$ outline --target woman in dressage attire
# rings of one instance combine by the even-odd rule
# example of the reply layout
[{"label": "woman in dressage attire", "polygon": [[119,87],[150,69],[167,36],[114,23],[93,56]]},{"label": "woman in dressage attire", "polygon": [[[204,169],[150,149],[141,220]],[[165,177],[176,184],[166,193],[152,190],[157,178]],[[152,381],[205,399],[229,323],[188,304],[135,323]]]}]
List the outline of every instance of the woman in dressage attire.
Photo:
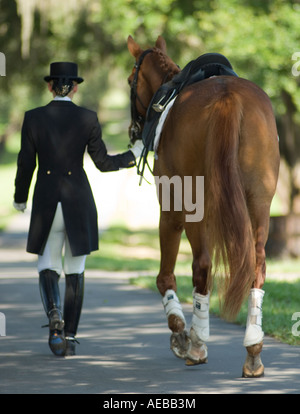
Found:
[{"label": "woman in dressage attire", "polygon": [[[97,212],[92,192],[83,167],[83,159],[86,148],[97,168],[102,172],[115,171],[136,165],[135,158],[141,154],[140,144],[121,154],[109,155],[102,139],[101,127],[96,113],[74,104],[72,99],[83,79],[77,75],[77,64],[69,62],[55,62],[50,65],[50,75],[44,78],[54,98],[48,105],[31,110],[25,113],[21,137],[21,148],[19,153],[15,183],[14,205],[17,210],[25,211],[29,189],[33,173],[36,167],[36,156],[38,160],[38,170],[33,199],[31,217],[26,252],[38,254],[39,283],[42,302],[49,321],[49,347],[56,356],[67,356],[75,354],[76,335],[80,317],[84,293],[84,273],[86,256],[93,251],[98,250],[98,233]],[[65,291],[63,315],[58,282],[63,269],[65,274]],[[62,267],[62,253],[65,245],[64,262]]]}]

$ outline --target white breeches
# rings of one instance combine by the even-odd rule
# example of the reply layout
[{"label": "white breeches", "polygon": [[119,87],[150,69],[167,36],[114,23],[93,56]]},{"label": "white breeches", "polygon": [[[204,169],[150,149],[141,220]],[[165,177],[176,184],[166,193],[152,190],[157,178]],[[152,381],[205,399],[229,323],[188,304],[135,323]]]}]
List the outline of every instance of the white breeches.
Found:
[{"label": "white breeches", "polygon": [[[43,255],[38,255],[38,272],[47,269],[53,270],[60,275],[63,269],[65,274],[80,274],[84,272],[85,266],[86,255],[80,256],[72,256],[71,250],[65,227],[61,203],[59,201],[52,225],[44,251]],[[63,258],[63,246],[64,248],[64,261]]]}]

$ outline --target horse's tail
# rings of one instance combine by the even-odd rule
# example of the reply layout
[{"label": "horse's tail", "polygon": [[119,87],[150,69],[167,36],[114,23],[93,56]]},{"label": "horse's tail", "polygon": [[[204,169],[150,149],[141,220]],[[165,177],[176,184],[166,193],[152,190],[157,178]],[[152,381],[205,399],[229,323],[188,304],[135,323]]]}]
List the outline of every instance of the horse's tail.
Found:
[{"label": "horse's tail", "polygon": [[210,113],[206,152],[206,173],[205,210],[208,226],[207,232],[209,240],[210,249],[214,254],[216,270],[222,262],[225,268],[220,273],[226,275],[223,279],[221,294],[221,312],[225,318],[231,320],[236,317],[245,298],[254,280],[255,264],[255,248],[251,223],[246,202],[245,190],[242,182],[238,158],[238,154],[242,113],[242,103],[237,93],[225,91],[222,97],[215,100],[210,108]]}]

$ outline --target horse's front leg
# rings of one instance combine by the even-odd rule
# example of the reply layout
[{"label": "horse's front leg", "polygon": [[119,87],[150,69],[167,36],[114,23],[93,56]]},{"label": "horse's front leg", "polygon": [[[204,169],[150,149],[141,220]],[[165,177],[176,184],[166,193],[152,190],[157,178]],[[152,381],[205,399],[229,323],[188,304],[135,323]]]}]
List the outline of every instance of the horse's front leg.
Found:
[{"label": "horse's front leg", "polygon": [[248,312],[245,336],[244,339],[244,345],[247,351],[247,355],[245,363],[243,367],[243,377],[250,378],[260,377],[264,375],[264,366],[262,363],[260,355],[262,350],[264,333],[262,329],[262,307],[264,292],[262,288],[264,284],[266,274],[265,253],[263,238],[264,232],[262,228],[257,231],[256,254],[256,258],[255,281],[253,287],[250,292],[248,302]]},{"label": "horse's front leg", "polygon": [[209,294],[205,295],[197,294],[194,289],[193,296],[193,311],[192,324],[189,337],[191,341],[189,349],[186,356],[186,365],[194,365],[206,363],[208,356],[208,352],[206,343],[209,338]]},{"label": "horse's front leg", "polygon": [[178,252],[183,226],[181,223],[181,215],[178,213],[161,211],[160,222],[160,242],[161,256],[160,271],[157,277],[157,287],[163,298],[162,302],[165,310],[169,328],[172,332],[170,343],[171,349],[178,358],[185,358],[189,344],[189,340],[185,330],[186,324],[181,305],[176,293],[177,289],[174,269]]}]

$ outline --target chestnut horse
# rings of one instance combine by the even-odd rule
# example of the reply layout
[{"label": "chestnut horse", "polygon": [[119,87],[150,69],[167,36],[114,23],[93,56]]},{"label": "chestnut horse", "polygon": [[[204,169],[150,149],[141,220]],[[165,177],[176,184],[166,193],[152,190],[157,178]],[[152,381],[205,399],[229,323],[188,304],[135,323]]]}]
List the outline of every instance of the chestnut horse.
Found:
[{"label": "chestnut horse", "polygon": [[[268,237],[270,206],[276,187],[280,161],[277,130],[270,99],[258,86],[247,80],[233,76],[218,76],[206,79],[183,88],[167,116],[162,132],[153,171],[155,177],[180,177],[183,183],[185,177],[193,177],[192,198],[196,199],[198,189],[195,184],[195,177],[204,177],[204,218],[197,221],[186,221],[188,211],[183,202],[181,211],[174,208],[175,198],[174,186],[169,185],[170,193],[173,198],[169,211],[162,208],[162,191],[158,191],[161,208],[159,229],[160,235],[161,261],[157,282],[158,289],[161,295],[171,333],[171,348],[177,357],[185,358],[187,365],[199,364],[207,362],[207,341],[209,337],[209,297],[216,268],[219,263],[223,264],[221,270],[224,275],[222,286],[222,315],[232,321],[236,316],[244,300],[248,296],[248,314],[244,342],[247,354],[243,369],[243,377],[258,377],[263,375],[264,369],[260,356],[264,335],[261,324],[262,315],[263,287],[266,275],[265,246]],[[160,35],[154,47],[144,51],[129,35],[128,48],[136,62],[128,81],[131,87],[132,121],[130,129],[131,143],[135,141],[143,127],[148,106],[154,94],[162,84],[170,80],[181,69],[166,55],[166,43]],[[191,246],[193,257],[192,267],[193,277],[193,312],[191,328],[187,335],[185,318],[176,293],[176,282],[174,271],[181,235],[184,229]]]}]

